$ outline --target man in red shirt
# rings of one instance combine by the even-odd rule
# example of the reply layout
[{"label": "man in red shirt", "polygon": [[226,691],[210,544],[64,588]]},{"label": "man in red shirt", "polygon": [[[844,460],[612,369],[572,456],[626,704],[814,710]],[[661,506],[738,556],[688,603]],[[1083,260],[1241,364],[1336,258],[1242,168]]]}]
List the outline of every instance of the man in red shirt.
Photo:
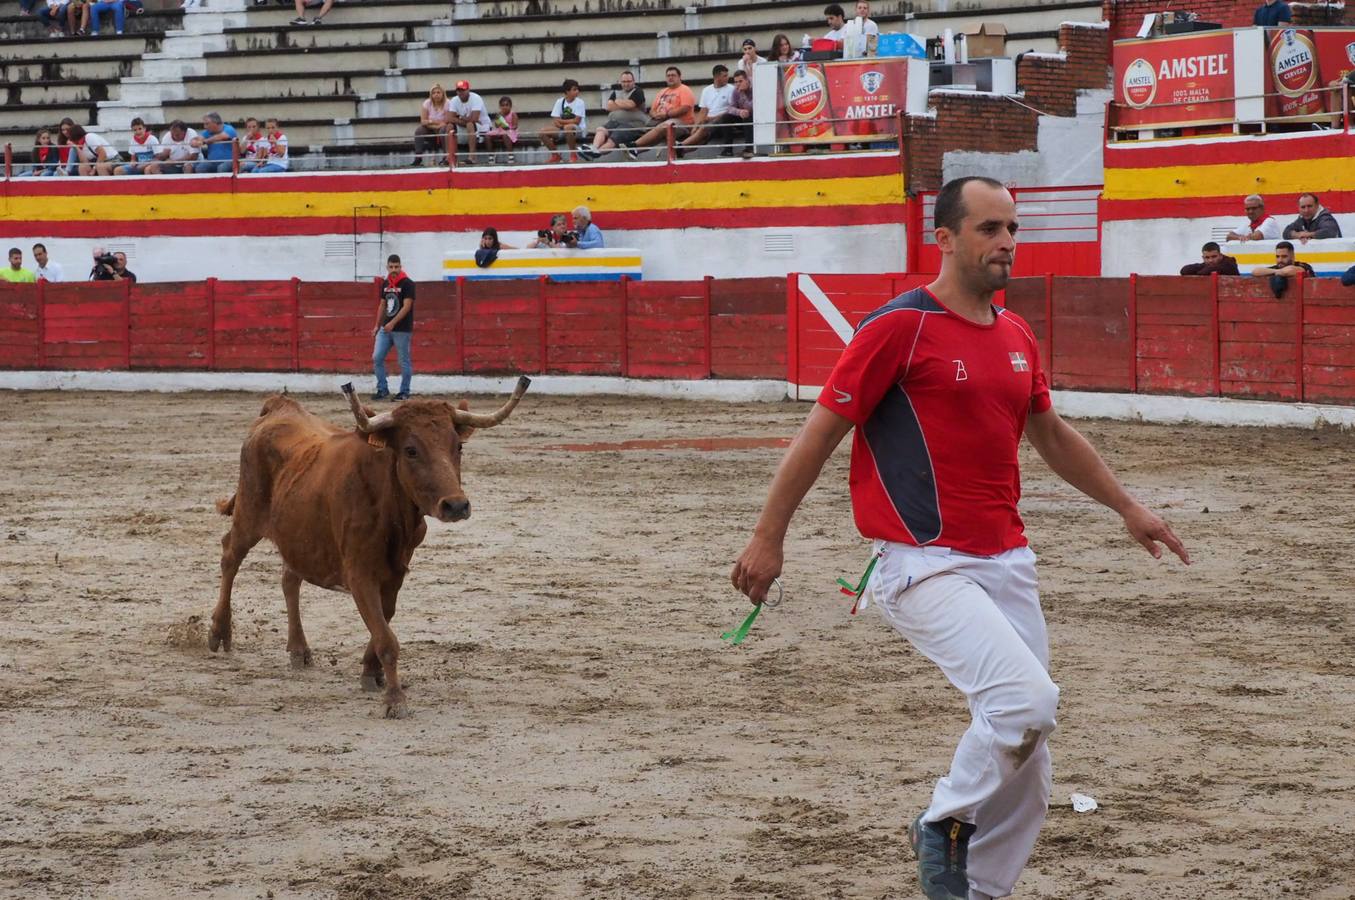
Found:
[{"label": "man in red shirt", "polygon": [[1018,447],[1023,432],[1057,475],[1121,515],[1127,530],[1156,558],[1159,540],[1188,564],[1187,551],[1165,522],[1128,494],[1088,442],[1053,410],[1035,339],[1027,323],[990,300],[1010,279],[1018,226],[1014,199],[996,180],[967,177],[947,183],[935,202],[936,238],[943,260],[938,279],[879,308],[861,322],[804,425],[778,469],[752,538],[734,566],[730,580],[757,605],[783,567],[783,542],[792,516],[838,443],[855,426],[850,485],[856,525],[874,544],[876,563],[863,600],[874,600],[889,623],[938,666],[966,696],[973,716],[946,775],[937,782],[929,807],[909,827],[924,895],[935,900],[1000,897],[1010,894],[1034,845],[1047,810],[1052,775],[1045,740],[1054,729],[1058,690],[1048,673],[1048,639],[1038,597],[1033,552],[1028,548],[1017,506],[1020,493]]}]

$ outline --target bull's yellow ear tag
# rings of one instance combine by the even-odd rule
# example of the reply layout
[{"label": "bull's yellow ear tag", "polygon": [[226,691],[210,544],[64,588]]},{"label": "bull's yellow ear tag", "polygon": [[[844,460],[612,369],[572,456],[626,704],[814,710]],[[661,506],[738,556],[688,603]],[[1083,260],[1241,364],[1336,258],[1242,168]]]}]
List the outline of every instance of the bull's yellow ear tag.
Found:
[{"label": "bull's yellow ear tag", "polygon": [[374,432],[367,435],[367,441],[369,445],[376,449],[385,449],[388,445],[387,439],[378,432]]}]

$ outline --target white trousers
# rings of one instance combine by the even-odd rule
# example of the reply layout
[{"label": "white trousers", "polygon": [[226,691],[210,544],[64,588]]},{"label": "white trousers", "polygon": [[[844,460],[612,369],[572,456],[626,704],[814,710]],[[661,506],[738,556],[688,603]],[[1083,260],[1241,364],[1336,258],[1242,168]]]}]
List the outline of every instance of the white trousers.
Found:
[{"label": "white trousers", "polygon": [[1034,846],[1047,811],[1052,781],[1046,738],[1053,731],[1059,690],[1048,675],[1049,656],[1047,630],[1039,602],[1034,553],[1024,546],[993,557],[975,557],[939,547],[918,547],[877,541],[875,551],[883,553],[870,580],[868,600],[878,606],[885,619],[939,668],[967,699],[973,720],[957,746],[949,772],[937,782],[924,821],[953,817],[977,826],[969,845],[968,868],[971,898],[1009,896]]}]

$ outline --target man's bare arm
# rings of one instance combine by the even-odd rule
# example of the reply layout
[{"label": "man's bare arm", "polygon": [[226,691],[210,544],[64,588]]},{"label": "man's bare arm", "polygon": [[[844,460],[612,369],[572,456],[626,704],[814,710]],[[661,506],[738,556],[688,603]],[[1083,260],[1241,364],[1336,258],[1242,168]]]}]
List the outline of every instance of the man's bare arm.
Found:
[{"label": "man's bare arm", "polygon": [[1052,409],[1028,417],[1027,438],[1055,473],[1083,493],[1120,514],[1129,533],[1156,558],[1162,557],[1159,541],[1189,565],[1190,559],[1187,550],[1165,521],[1145,507],[1128,492],[1106,465],[1092,445],[1078,431],[1068,424]]},{"label": "man's bare arm", "polygon": [[824,464],[853,425],[850,420],[822,406],[816,404],[780,463],[752,537],[733,567],[730,581],[756,605],[765,599],[772,580],[780,574],[783,562],[783,544],[792,516],[818,477]]}]

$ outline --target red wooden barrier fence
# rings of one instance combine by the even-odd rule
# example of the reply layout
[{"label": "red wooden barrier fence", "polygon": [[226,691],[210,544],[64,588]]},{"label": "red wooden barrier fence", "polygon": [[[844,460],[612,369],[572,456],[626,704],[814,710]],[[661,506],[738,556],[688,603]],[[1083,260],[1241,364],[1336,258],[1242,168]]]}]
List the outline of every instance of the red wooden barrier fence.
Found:
[{"label": "red wooden barrier fence", "polygon": [[[556,283],[543,278],[535,282],[485,281],[429,282],[418,285],[413,351],[417,371],[432,374],[539,372],[690,379],[711,377],[784,379],[785,373],[785,279],[762,278],[668,282]],[[122,369],[352,372],[369,369],[379,292],[372,282],[311,283],[298,281],[229,282],[212,279],[203,282],[167,284],[93,283],[14,285],[0,282],[0,369]]]},{"label": "red wooden barrier fence", "polygon": [[[1173,276],[1110,278],[1041,276],[1012,279],[999,301],[1028,321],[1040,344],[1043,363],[1055,388],[1351,404],[1355,399],[1355,292],[1332,279],[1306,279],[1292,284],[1283,298],[1275,299],[1266,282],[1248,277],[1196,278]],[[788,379],[808,399],[824,383],[844,344],[806,293],[821,292],[853,328],[864,315],[907,288],[930,281],[934,276],[792,275],[788,281],[790,338]]]}]

